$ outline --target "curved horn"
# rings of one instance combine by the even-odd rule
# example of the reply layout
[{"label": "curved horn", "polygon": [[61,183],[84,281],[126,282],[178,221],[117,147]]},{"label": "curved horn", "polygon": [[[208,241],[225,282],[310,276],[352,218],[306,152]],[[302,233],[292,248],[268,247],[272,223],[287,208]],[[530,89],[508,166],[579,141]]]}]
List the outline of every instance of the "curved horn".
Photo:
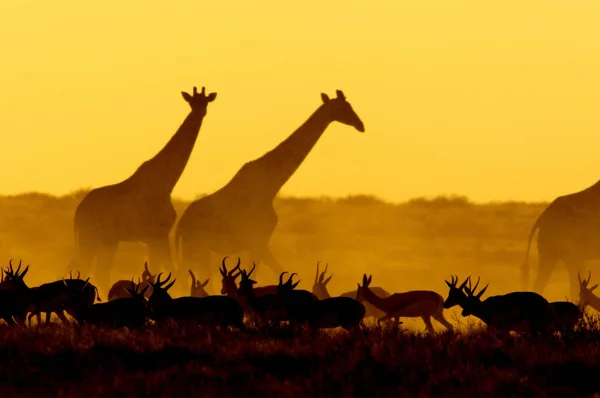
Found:
[{"label": "curved horn", "polygon": [[285,283],[288,284],[292,284],[292,280],[294,275],[298,275],[298,274],[294,272],[294,273],[291,274],[287,282]]},{"label": "curved horn", "polygon": [[239,256],[238,255],[238,260],[236,265],[228,274],[228,276],[230,276],[234,273],[233,272],[240,269],[241,260]]},{"label": "curved horn", "polygon": [[318,284],[319,282],[319,267],[320,261],[318,261],[317,264],[316,275],[315,280],[315,284]]},{"label": "curved horn", "polygon": [[191,276],[192,280],[192,286],[196,286],[196,279],[194,274],[191,269],[188,269],[189,272]]},{"label": "curved horn", "polygon": [[78,271],[78,274],[77,279],[80,279],[80,271]]},{"label": "curved horn", "polygon": [[225,256],[222,261],[222,268],[223,272],[227,272],[226,264],[226,260],[228,257],[229,256]]},{"label": "curved horn", "polygon": [[17,269],[15,273],[17,277],[18,275],[19,277],[19,272],[21,268],[22,260],[19,260],[19,264]]},{"label": "curved horn", "polygon": [[250,276],[254,271],[256,267],[256,265],[253,261],[253,267],[251,271],[246,275],[248,279]]},{"label": "curved horn", "polygon": [[279,285],[281,286],[283,283],[282,279],[283,275],[288,273],[289,272],[285,271],[281,273],[279,279]]}]

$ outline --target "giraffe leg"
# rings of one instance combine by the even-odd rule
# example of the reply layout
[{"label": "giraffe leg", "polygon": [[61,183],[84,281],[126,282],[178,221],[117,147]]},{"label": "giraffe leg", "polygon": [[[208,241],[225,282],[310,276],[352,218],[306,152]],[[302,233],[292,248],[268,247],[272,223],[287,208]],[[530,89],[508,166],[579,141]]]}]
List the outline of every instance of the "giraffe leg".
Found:
[{"label": "giraffe leg", "polygon": [[269,247],[267,246],[263,248],[258,250],[252,250],[251,255],[256,259],[257,267],[253,276],[256,278],[256,272],[261,262],[264,262],[274,273],[278,277],[284,270],[279,262],[272,253]]},{"label": "giraffe leg", "polygon": [[95,278],[96,282],[95,284],[99,291],[104,291],[106,297],[110,287],[110,272],[112,267],[115,254],[118,247],[118,242],[114,242],[116,243],[106,244],[99,252],[97,258],[97,264],[95,274]]},{"label": "giraffe leg", "polygon": [[168,235],[163,237],[154,239],[147,242],[149,254],[149,259],[150,265],[156,274],[160,271],[163,266],[167,273],[175,271]]},{"label": "giraffe leg", "polygon": [[585,265],[583,260],[574,258],[569,258],[564,260],[569,275],[570,289],[570,299],[575,301],[579,298],[580,287],[578,277],[578,271],[581,275],[583,279],[584,275],[584,271]]},{"label": "giraffe leg", "polygon": [[538,294],[542,294],[556,265],[558,258],[545,253],[541,251],[539,259],[539,264],[536,278],[534,284],[534,292],[537,292]]}]

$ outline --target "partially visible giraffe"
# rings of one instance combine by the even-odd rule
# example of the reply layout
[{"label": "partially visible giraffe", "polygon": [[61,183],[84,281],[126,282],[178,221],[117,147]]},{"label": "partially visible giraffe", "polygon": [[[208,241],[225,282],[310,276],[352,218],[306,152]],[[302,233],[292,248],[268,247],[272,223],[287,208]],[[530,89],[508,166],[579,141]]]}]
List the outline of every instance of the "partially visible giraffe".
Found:
[{"label": "partially visible giraffe", "polygon": [[536,231],[539,230],[537,244],[539,266],[537,276],[533,286],[534,291],[541,294],[544,290],[553,271],[558,261],[562,260],[566,266],[569,273],[571,298],[576,298],[579,292],[579,285],[577,273],[584,270],[586,261],[600,259],[600,180],[591,186],[581,191],[556,198],[541,214],[535,222],[530,233],[526,255],[522,270],[522,282],[526,290],[528,283],[528,257],[532,239]]},{"label": "partially visible giraffe", "polygon": [[92,261],[96,259],[96,284],[98,288],[108,291],[110,279],[110,271],[119,242],[141,241],[147,244],[149,253],[149,261],[157,271],[163,266],[170,270],[174,268],[169,242],[169,234],[176,219],[176,212],[171,201],[171,194],[185,168],[194,146],[209,103],[215,100],[216,92],[206,95],[204,86],[199,94],[195,86],[192,95],[182,91],[183,98],[190,105],[191,110],[177,131],[163,148],[152,158],[146,161],[127,179],[119,183],[94,189],[86,195],[76,209],[74,220],[74,227],[76,254],[67,271],[76,269],[85,274],[89,272]]},{"label": "partially visible giraffe", "polygon": [[259,264],[264,261],[278,276],[284,270],[269,248],[269,242],[279,220],[273,206],[273,200],[282,187],[299,167],[329,125],[335,121],[351,126],[360,132],[365,132],[363,123],[347,101],[342,91],[337,90],[337,97],[331,99],[325,94],[321,94],[322,104],[303,124],[286,139],[273,149],[262,156],[243,165],[234,177],[223,187],[210,195],[192,202],[184,212],[175,229],[175,246],[179,256],[180,277],[186,277],[183,271],[191,267],[203,267],[200,273],[202,278],[210,278],[211,270],[209,263],[211,251],[225,255],[232,255],[244,251],[250,252],[252,260]]}]

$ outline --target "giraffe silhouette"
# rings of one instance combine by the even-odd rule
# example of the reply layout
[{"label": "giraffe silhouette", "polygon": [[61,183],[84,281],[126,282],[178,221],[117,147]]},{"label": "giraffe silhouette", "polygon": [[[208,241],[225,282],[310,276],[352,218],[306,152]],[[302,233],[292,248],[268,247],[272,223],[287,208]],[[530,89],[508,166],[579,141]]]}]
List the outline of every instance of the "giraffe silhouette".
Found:
[{"label": "giraffe silhouette", "polygon": [[544,290],[557,263],[561,260],[566,266],[569,274],[570,292],[572,299],[578,297],[579,290],[578,271],[582,272],[587,261],[600,258],[600,180],[591,186],[579,192],[557,197],[540,215],[535,222],[530,232],[525,260],[522,269],[522,282],[526,290],[529,281],[528,268],[528,258],[532,239],[536,231],[539,230],[537,242],[538,258],[539,263],[537,276],[534,285],[534,291],[541,294]]},{"label": "giraffe silhouette", "polygon": [[209,261],[211,252],[229,255],[247,251],[258,266],[263,261],[278,275],[284,270],[269,248],[269,242],[278,222],[278,218],[273,206],[273,200],[282,187],[299,167],[331,122],[336,121],[353,127],[361,132],[365,132],[363,123],[347,101],[342,91],[337,90],[337,97],[331,99],[325,94],[321,94],[322,104],[298,129],[276,147],[259,158],[244,164],[231,180],[223,187],[216,192],[192,202],[183,213],[175,229],[175,245],[179,258],[179,277],[187,277],[183,271],[193,266],[201,266],[202,279],[210,277]]},{"label": "giraffe silhouette", "polygon": [[191,110],[177,131],[163,148],[152,158],[144,162],[130,177],[119,183],[98,188],[91,190],[82,200],[75,211],[74,226],[76,253],[67,271],[76,269],[84,273],[89,272],[92,262],[96,258],[96,283],[98,288],[108,291],[112,264],[119,242],[131,242],[138,241],[147,243],[149,261],[156,270],[163,266],[169,270],[174,270],[169,241],[169,234],[176,220],[176,212],[171,201],[171,194],[185,168],[194,146],[209,103],[215,100],[216,92],[206,95],[204,86],[199,94],[195,86],[192,95],[182,91],[183,98],[190,105]]}]

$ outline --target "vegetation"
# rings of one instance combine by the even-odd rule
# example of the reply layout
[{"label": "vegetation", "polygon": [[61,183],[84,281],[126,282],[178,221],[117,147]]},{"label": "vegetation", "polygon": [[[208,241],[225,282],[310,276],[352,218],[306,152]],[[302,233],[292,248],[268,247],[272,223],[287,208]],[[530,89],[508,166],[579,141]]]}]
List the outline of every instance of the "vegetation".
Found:
[{"label": "vegetation", "polygon": [[[403,319],[408,331],[379,329],[373,326],[351,333],[341,330],[294,334],[284,330],[265,332],[221,332],[192,328],[150,326],[145,331],[112,331],[54,325],[37,328],[12,328],[0,324],[0,390],[3,396],[47,395],[49,390],[58,396],[264,396],[464,396],[580,396],[600,391],[597,379],[600,333],[595,320],[589,321],[570,336],[540,338],[517,336],[502,339],[483,331],[432,336],[422,335],[423,321]],[[317,261],[326,262],[334,276],[328,287],[332,295],[355,289],[364,272],[373,275],[373,284],[391,292],[431,288],[446,297],[448,290],[444,282],[452,274],[481,276],[483,284],[490,283],[486,296],[520,289],[520,273],[531,225],[547,204],[518,202],[475,204],[462,197],[419,199],[399,204],[387,203],[368,195],[338,199],[277,198],[276,207],[281,221],[272,240],[273,251],[289,271],[298,272],[303,279],[298,288],[311,289]],[[63,276],[73,252],[73,212],[85,191],[62,197],[34,193],[0,198],[0,259],[19,258],[32,265],[26,281],[31,287]],[[118,251],[113,280],[140,275],[147,252],[142,244],[123,244]],[[558,266],[544,295],[550,300],[563,300],[569,289],[564,268]],[[219,257],[213,257],[214,281],[206,289],[217,294]],[[275,283],[275,276],[264,267],[259,276],[259,284]],[[471,318],[461,318],[455,308],[446,317],[455,324],[471,322]],[[531,273],[535,275],[537,260],[534,249],[530,255]],[[175,200],[176,209],[180,215],[188,203]]]}]

